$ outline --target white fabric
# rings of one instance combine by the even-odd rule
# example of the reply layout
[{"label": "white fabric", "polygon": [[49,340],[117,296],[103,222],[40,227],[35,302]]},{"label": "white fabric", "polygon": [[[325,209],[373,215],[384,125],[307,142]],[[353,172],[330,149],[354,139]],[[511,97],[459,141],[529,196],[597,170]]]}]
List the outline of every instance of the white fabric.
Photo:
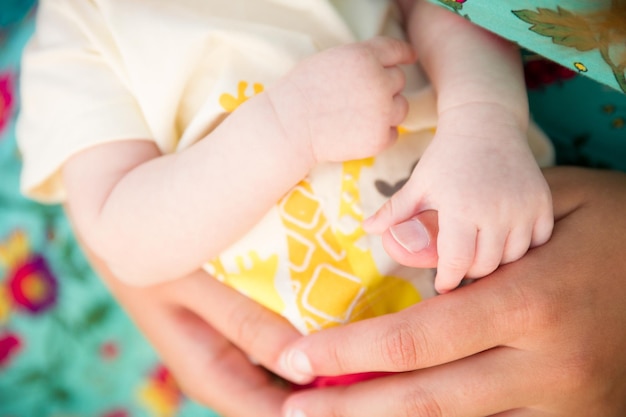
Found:
[{"label": "white fabric", "polygon": [[302,58],[324,48],[371,37],[384,31],[399,33],[389,2],[385,0],[130,0],[42,0],[39,6],[36,31],[24,54],[22,74],[22,111],[18,124],[18,139],[24,162],[22,189],[25,194],[45,202],[58,202],[65,198],[58,174],[60,166],[73,154],[89,146],[108,141],[143,138],[155,141],[165,154],[188,146],[206,134],[224,114],[216,98],[226,91],[236,91],[239,80],[250,80],[267,85],[276,80]]}]

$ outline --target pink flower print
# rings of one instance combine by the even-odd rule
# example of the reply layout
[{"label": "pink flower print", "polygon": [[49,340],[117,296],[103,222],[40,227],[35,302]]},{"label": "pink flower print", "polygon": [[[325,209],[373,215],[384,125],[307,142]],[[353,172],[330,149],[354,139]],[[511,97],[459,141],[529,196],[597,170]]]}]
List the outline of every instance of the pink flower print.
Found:
[{"label": "pink flower print", "polygon": [[39,254],[32,252],[26,233],[21,230],[15,230],[5,242],[0,242],[0,266],[4,266],[7,271],[5,285],[8,293],[11,305],[15,308],[31,314],[40,314],[55,305],[58,294],[58,281],[51,271],[45,259]]},{"label": "pink flower print", "polygon": [[55,304],[58,292],[58,286],[56,278],[53,276],[44,258],[39,255],[35,255],[9,273],[9,279],[7,282],[12,294],[15,306],[24,310],[32,314],[38,314],[47,310]]},{"label": "pink flower print", "polygon": [[22,343],[20,339],[17,334],[11,333],[6,333],[0,336],[0,368],[8,364],[10,359],[14,356],[21,347]]},{"label": "pink flower print", "polygon": [[11,119],[13,110],[14,97],[13,90],[13,77],[8,73],[0,74],[0,136],[8,125]]}]

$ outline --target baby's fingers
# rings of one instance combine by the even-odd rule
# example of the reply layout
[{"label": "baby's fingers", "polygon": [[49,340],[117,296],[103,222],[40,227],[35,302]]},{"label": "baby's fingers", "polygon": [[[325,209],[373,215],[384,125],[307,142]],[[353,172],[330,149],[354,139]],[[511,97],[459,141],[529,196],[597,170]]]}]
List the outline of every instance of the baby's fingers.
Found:
[{"label": "baby's fingers", "polygon": [[518,260],[525,255],[529,249],[542,245],[550,239],[554,225],[554,218],[551,210],[546,210],[546,213],[540,216],[534,223],[530,222],[530,224],[516,227],[510,232],[506,242],[502,256],[501,264],[507,264]]},{"label": "baby's fingers", "polygon": [[406,81],[406,77],[404,72],[398,66],[394,66],[389,68],[385,68],[385,73],[388,79],[389,87],[390,92],[394,95],[400,93],[403,89],[405,85]]},{"label": "baby's fingers", "polygon": [[438,292],[444,293],[456,288],[467,273],[474,260],[476,250],[477,232],[475,225],[465,222],[449,218],[443,219],[440,212],[439,231],[437,246],[438,256],[439,256],[435,281],[435,287]]},{"label": "baby's fingers", "polygon": [[496,228],[479,230],[476,241],[476,251],[473,262],[466,275],[467,278],[481,278],[496,270],[500,264],[503,256],[503,252],[507,239],[507,233],[504,231],[499,232],[497,226]]},{"label": "baby's fingers", "polygon": [[404,120],[409,110],[409,105],[407,99],[402,95],[398,94],[393,97],[393,101],[391,109],[390,120],[389,119],[390,126],[394,126],[395,136],[397,136],[397,130],[395,127],[399,126]]},{"label": "baby's fingers", "polygon": [[417,206],[416,201],[420,201],[408,191],[410,187],[403,187],[398,191],[372,216],[366,219],[362,225],[365,231],[369,233],[380,234],[392,226],[400,223],[408,219],[417,213]]},{"label": "baby's fingers", "polygon": [[551,237],[554,226],[554,217],[552,211],[549,212],[540,217],[536,222],[533,229],[531,242],[529,247],[536,247],[542,245],[548,241]]},{"label": "baby's fingers", "polygon": [[416,53],[412,46],[406,42],[389,37],[376,37],[366,42],[366,43],[378,59],[381,64],[386,67],[413,63],[417,58]]},{"label": "baby's fingers", "polygon": [[531,245],[532,231],[531,227],[524,227],[520,226],[511,230],[507,239],[502,257],[501,264],[507,264],[518,260],[526,253]]}]

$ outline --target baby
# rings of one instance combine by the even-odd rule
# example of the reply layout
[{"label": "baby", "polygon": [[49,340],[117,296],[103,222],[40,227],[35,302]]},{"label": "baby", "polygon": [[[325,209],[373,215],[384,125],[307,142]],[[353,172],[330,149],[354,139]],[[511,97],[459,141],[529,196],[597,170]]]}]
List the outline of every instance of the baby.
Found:
[{"label": "baby", "polygon": [[[25,53],[22,78],[22,106],[18,136],[24,159],[23,192],[43,202],[63,202],[79,236],[123,281],[141,286],[175,279],[200,268],[284,316],[304,333],[402,309],[433,293],[433,271],[402,267],[387,257],[377,234],[428,208],[439,211],[438,262],[434,288],[441,293],[455,288],[464,277],[479,278],[549,239],[552,226],[551,196],[536,161],[549,162],[552,150],[540,131],[529,129],[527,102],[518,54],[515,48],[447,11],[423,1],[332,0],[205,0],[41,1],[36,32]],[[432,88],[415,64],[416,52]],[[405,24],[411,44],[403,41]]]}]

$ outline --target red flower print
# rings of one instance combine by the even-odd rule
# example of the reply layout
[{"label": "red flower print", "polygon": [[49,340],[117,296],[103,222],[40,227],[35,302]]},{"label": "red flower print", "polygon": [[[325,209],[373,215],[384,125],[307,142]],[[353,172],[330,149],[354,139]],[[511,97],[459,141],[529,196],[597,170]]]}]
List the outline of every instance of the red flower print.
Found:
[{"label": "red flower print", "polygon": [[158,417],[171,417],[175,416],[182,399],[182,393],[169,370],[162,365],[157,365],[150,375],[148,379],[139,389],[138,395],[140,401],[146,408],[151,416]]},{"label": "red flower print", "polygon": [[[42,256],[32,252],[29,243],[26,233],[22,230],[16,229],[4,242],[0,242],[0,265],[6,269],[6,280],[3,284],[3,293],[4,297],[0,297],[0,301],[5,300],[0,306],[7,304],[12,308],[32,313],[41,313],[54,305],[58,294],[58,286],[56,278],[52,274],[46,261]],[[9,313],[5,311],[3,315],[5,316]]]},{"label": "red flower print", "polygon": [[119,355],[119,349],[118,345],[114,342],[110,341],[103,343],[100,348],[100,354],[102,358],[108,360],[112,360],[118,357]]},{"label": "red flower print", "polygon": [[55,304],[58,293],[58,286],[57,281],[50,271],[45,259],[39,255],[34,255],[9,272],[7,284],[13,299],[13,302],[16,307],[31,313],[36,314],[41,313]]},{"label": "red flower print", "polygon": [[13,84],[11,75],[7,73],[8,74],[0,74],[0,134],[2,134],[12,116],[13,102]]},{"label": "red flower print", "polygon": [[21,341],[17,335],[12,333],[7,333],[0,336],[0,367],[7,365],[12,356],[20,349],[22,345]]},{"label": "red flower print", "polygon": [[526,84],[529,89],[536,89],[551,84],[569,79],[576,76],[576,72],[573,71],[554,62],[543,59],[534,59],[525,63],[524,68],[525,78]]},{"label": "red flower print", "polygon": [[117,409],[108,412],[101,416],[104,417],[130,417],[130,416],[129,412],[123,409]]}]

